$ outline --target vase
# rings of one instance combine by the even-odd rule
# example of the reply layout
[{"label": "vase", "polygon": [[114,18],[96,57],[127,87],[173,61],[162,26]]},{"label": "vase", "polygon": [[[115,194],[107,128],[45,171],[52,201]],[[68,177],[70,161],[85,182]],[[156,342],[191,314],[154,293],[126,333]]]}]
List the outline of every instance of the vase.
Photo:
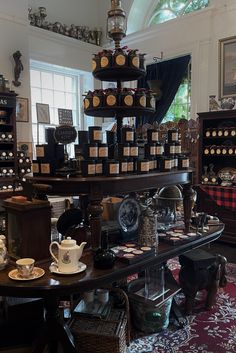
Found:
[{"label": "vase", "polygon": [[235,104],[235,99],[232,97],[228,97],[230,98],[225,98],[221,99],[221,108],[225,110],[228,110],[233,109],[233,108]]}]

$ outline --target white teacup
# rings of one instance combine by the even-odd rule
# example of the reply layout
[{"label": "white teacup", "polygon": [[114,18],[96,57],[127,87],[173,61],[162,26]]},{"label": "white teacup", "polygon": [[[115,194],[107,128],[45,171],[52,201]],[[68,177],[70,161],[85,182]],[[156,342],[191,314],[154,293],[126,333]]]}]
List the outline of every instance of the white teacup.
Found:
[{"label": "white teacup", "polygon": [[16,264],[19,275],[23,278],[28,278],[32,275],[35,263],[35,260],[32,258],[21,258],[16,261]]}]

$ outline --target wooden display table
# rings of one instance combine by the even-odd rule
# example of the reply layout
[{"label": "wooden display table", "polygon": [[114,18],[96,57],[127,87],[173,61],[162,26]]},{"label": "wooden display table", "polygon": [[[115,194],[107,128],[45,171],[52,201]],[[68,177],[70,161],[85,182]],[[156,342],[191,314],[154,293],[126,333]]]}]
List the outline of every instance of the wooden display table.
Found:
[{"label": "wooden display table", "polygon": [[117,261],[113,269],[105,270],[98,270],[93,267],[92,255],[89,251],[80,260],[87,265],[86,271],[79,274],[69,275],[59,275],[50,273],[49,269],[50,261],[38,265],[45,270],[45,275],[38,279],[30,281],[17,281],[11,280],[8,276],[9,271],[14,268],[13,263],[4,270],[0,271],[0,295],[27,298],[43,298],[46,312],[45,319],[45,324],[41,333],[38,334],[32,353],[40,353],[44,352],[44,348],[48,344],[50,353],[56,353],[59,341],[62,345],[64,353],[77,353],[74,345],[72,336],[67,325],[61,321],[58,312],[58,304],[61,296],[68,296],[72,294],[106,286],[125,277],[141,271],[151,266],[160,264],[174,257],[182,254],[190,250],[206,244],[219,238],[224,228],[223,224],[216,226],[211,226],[209,232],[196,239],[182,245],[159,244],[158,249],[158,253],[133,264],[129,265],[119,261]]},{"label": "wooden display table", "polygon": [[155,172],[147,174],[136,174],[113,177],[72,177],[68,178],[56,177],[34,177],[28,174],[26,178],[29,183],[47,184],[53,187],[49,194],[60,195],[82,195],[87,194],[89,197],[89,202],[88,211],[90,214],[90,219],[92,248],[96,249],[100,246],[101,228],[101,216],[103,211],[102,202],[103,197],[121,194],[127,194],[135,192],[161,188],[161,187],[179,184],[183,185],[183,196],[185,223],[186,230],[189,231],[193,192],[191,188],[193,169],[183,171],[179,170],[170,172]]}]

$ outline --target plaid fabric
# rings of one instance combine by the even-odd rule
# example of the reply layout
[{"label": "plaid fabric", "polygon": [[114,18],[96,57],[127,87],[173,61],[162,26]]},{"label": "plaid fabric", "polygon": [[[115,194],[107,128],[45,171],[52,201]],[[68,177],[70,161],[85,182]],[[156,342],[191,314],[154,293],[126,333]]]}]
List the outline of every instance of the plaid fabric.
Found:
[{"label": "plaid fabric", "polygon": [[222,206],[228,209],[235,211],[236,209],[236,188],[215,186],[204,185],[199,187],[205,192],[215,201],[218,206]]}]

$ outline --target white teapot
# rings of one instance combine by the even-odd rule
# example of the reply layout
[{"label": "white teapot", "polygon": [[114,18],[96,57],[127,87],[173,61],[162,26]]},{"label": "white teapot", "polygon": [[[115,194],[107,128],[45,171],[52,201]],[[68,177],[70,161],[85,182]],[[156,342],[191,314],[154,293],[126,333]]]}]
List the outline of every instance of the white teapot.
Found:
[{"label": "white teapot", "polygon": [[[50,245],[49,249],[52,256],[58,268],[58,272],[65,273],[72,273],[78,271],[79,265],[79,260],[81,257],[83,250],[83,249],[86,244],[86,242],[82,242],[79,247],[76,243],[76,240],[71,239],[71,237],[68,237],[62,241],[60,245],[57,241],[53,241]],[[54,254],[52,247],[56,246],[58,250],[58,257]]]}]

